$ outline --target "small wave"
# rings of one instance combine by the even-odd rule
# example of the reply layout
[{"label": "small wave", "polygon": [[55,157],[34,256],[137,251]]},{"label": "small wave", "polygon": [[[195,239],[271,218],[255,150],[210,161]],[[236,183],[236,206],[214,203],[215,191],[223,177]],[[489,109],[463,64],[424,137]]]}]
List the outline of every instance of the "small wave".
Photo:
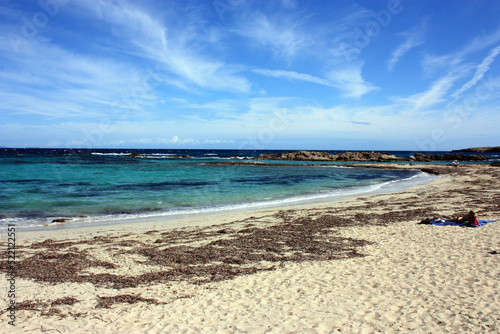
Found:
[{"label": "small wave", "polygon": [[151,155],[139,156],[139,158],[157,159],[170,159],[174,158],[174,155],[170,154],[161,155],[157,154],[155,154]]},{"label": "small wave", "polygon": [[250,157],[244,156],[246,157],[238,156],[234,156],[232,157],[222,157],[219,159],[232,160],[251,160],[256,158],[254,157]]},{"label": "small wave", "polygon": [[0,219],[0,230],[5,229],[9,225],[14,225],[17,227],[24,228],[47,227],[52,227],[61,225],[66,224],[72,224],[76,222],[82,221],[83,217],[37,217],[33,218],[17,217],[12,217],[8,218],[4,218]]},{"label": "small wave", "polygon": [[177,154],[169,153],[152,153],[149,155],[151,155],[155,156],[153,155],[164,156],[170,156],[175,155]]},{"label": "small wave", "polygon": [[109,156],[127,156],[131,154],[132,153],[109,153],[95,152],[91,152],[92,155],[96,155]]}]

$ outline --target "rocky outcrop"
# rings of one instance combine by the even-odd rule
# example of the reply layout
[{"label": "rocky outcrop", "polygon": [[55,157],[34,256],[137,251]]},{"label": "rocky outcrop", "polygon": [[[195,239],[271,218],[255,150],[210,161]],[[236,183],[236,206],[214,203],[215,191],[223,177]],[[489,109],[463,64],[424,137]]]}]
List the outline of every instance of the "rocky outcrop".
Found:
[{"label": "rocky outcrop", "polygon": [[256,159],[263,160],[277,160],[300,161],[336,161],[343,162],[347,161],[358,162],[384,162],[405,161],[409,161],[409,159],[398,157],[392,154],[375,152],[346,152],[334,155],[327,152],[303,151],[295,151],[291,152],[286,152],[277,154],[269,153],[262,154]]},{"label": "rocky outcrop", "polygon": [[495,146],[497,147],[483,147],[469,148],[457,150],[452,150],[452,152],[465,152],[484,153],[499,153],[500,151],[500,146]]},{"label": "rocky outcrop", "polygon": [[127,156],[129,157],[136,158],[143,158],[147,156],[137,153],[131,153]]},{"label": "rocky outcrop", "polygon": [[402,157],[398,157],[394,155],[387,153],[381,153],[372,151],[370,152],[346,152],[335,155],[335,161],[342,161],[365,162],[385,162],[404,161],[408,161],[410,160]]},{"label": "rocky outcrop", "polygon": [[442,155],[438,155],[428,154],[428,155],[420,153],[415,153],[414,156],[415,161],[421,162],[442,161],[451,161],[455,160],[462,161],[485,161],[490,159],[482,155],[465,155],[457,153],[453,154],[446,153]]},{"label": "rocky outcrop", "polygon": [[277,154],[271,153],[267,153],[259,155],[257,159],[262,160],[277,160],[300,161],[335,161],[335,156],[326,152],[304,151],[296,151],[292,152],[285,152]]},{"label": "rocky outcrop", "polygon": [[414,161],[421,162],[444,161],[451,161],[455,160],[462,161],[485,161],[489,159],[482,155],[465,155],[457,153],[453,154],[446,153],[442,155],[415,153],[413,158],[398,157],[388,153],[372,152],[345,152],[333,155],[327,152],[305,151],[291,151],[277,154],[271,153],[260,154],[257,159],[260,160],[275,160],[298,161],[320,161],[353,162],[397,162]]}]

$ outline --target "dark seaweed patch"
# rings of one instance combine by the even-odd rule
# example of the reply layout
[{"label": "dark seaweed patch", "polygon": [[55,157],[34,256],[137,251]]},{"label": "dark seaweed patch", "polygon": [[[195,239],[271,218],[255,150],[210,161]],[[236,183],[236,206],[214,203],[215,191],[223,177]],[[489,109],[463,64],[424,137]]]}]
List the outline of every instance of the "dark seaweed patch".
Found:
[{"label": "dark seaweed patch", "polygon": [[[30,248],[37,253],[20,261],[17,265],[17,276],[55,284],[66,282],[89,283],[99,286],[119,289],[163,282],[183,280],[196,284],[219,281],[276,268],[268,262],[274,263],[328,260],[364,256],[357,251],[358,247],[368,244],[367,241],[335,236],[333,229],[358,224],[353,220],[327,214],[316,218],[307,216],[293,219],[286,213],[282,212],[275,216],[281,223],[265,227],[245,227],[241,230],[231,227],[219,228],[215,230],[208,229],[172,231],[160,233],[162,238],[146,243],[129,240],[119,240],[115,237],[98,236],[91,239],[74,242],[69,241],[59,242],[50,239],[40,243],[33,243]],[[89,245],[98,244],[119,245],[118,254],[138,254],[145,260],[137,260],[138,263],[160,266],[161,270],[136,276],[118,275],[104,272],[96,274],[86,270],[92,267],[100,267],[104,270],[117,268],[116,264],[93,259],[91,248],[80,251],[74,246],[83,244]],[[189,242],[201,242],[201,246],[190,246]],[[122,247],[134,247],[127,250]]]},{"label": "dark seaweed patch", "polygon": [[[80,313],[76,314],[69,312],[69,314],[65,314],[59,309],[53,306],[66,305],[71,306],[78,302],[77,298],[69,297],[64,297],[54,300],[49,300],[45,301],[39,300],[29,300],[21,302],[15,304],[15,309],[17,310],[40,311],[42,316],[52,316],[56,315],[61,318],[65,318],[69,315],[75,317],[84,315]],[[0,311],[0,315],[7,312],[9,310],[5,309],[5,310]]]},{"label": "dark seaweed patch", "polygon": [[158,304],[158,301],[156,299],[144,298],[138,295],[123,294],[123,295],[104,297],[98,296],[98,302],[95,308],[110,308],[113,304],[118,303],[124,303],[133,304],[139,302],[144,302],[148,304]]}]

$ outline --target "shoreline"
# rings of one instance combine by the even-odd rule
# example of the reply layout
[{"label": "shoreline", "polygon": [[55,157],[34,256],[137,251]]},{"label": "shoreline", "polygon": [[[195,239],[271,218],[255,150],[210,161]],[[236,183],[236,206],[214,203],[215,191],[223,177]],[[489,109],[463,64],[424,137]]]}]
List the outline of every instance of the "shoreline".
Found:
[{"label": "shoreline", "polygon": [[[225,207],[208,209],[204,211],[200,210],[181,210],[172,214],[168,213],[131,217],[112,216],[105,220],[85,221],[68,221],[52,224],[48,223],[42,226],[15,226],[20,233],[31,232],[36,233],[40,232],[63,231],[69,229],[84,229],[91,232],[93,228],[97,229],[107,226],[111,228],[115,226],[141,224],[146,225],[150,224],[161,225],[171,222],[178,227],[184,223],[174,223],[177,221],[182,222],[186,221],[186,226],[192,226],[191,220],[201,219],[205,216],[225,216],[233,214],[250,214],[254,212],[266,211],[286,208],[291,209],[301,207],[313,207],[363,196],[402,192],[407,188],[419,185],[424,185],[432,181],[439,173],[422,172],[421,168],[407,165],[396,168],[390,164],[380,164],[376,167],[369,167],[361,164],[352,166],[355,168],[402,169],[410,169],[421,172],[408,178],[389,181],[376,185],[347,188],[339,190],[325,192],[321,194],[312,194],[259,202],[232,205]],[[5,232],[7,229],[1,228],[0,233]],[[443,166],[434,165],[439,168]]]},{"label": "shoreline", "polygon": [[[498,254],[500,241],[499,215],[500,168],[477,165],[446,170],[447,174],[426,184],[407,188],[400,192],[351,197],[340,201],[181,218],[172,227],[158,222],[140,226],[132,224],[111,225],[98,228],[19,232],[17,236],[18,254],[16,288],[19,293],[15,332],[56,330],[61,333],[124,332],[265,332],[305,332],[327,333],[339,330],[343,332],[403,331],[446,332],[498,332],[500,315]],[[478,228],[417,225],[420,220],[436,214],[462,214],[473,208],[481,219],[498,221]],[[0,321],[6,321],[5,311]]]},{"label": "shoreline", "polygon": [[[436,176],[442,176],[459,171],[453,167],[436,164],[427,164],[411,165],[407,164],[399,165],[392,163],[362,164],[351,164],[347,167],[358,168],[397,169],[405,169],[418,170],[426,174],[435,176],[421,185],[404,185],[395,189],[391,189],[386,185],[387,189],[378,189],[358,194],[343,194],[339,196],[333,195],[323,198],[312,200],[300,200],[296,202],[258,206],[251,208],[225,209],[220,211],[213,211],[165,216],[138,217],[92,222],[67,222],[51,225],[28,227],[16,227],[17,231],[30,237],[39,235],[39,238],[65,238],[71,235],[84,235],[90,233],[104,233],[108,231],[115,231],[133,229],[137,231],[146,230],[150,227],[168,229],[206,227],[201,221],[206,217],[213,221],[221,221],[225,222],[256,213],[264,213],[301,208],[313,209],[327,206],[333,203],[356,200],[359,196],[363,198],[386,194],[391,194],[403,192],[408,188],[408,190],[429,186],[440,180]],[[468,164],[466,168],[488,166],[483,164]],[[7,229],[0,229],[0,233],[5,233]]]},{"label": "shoreline", "polygon": [[[163,220],[167,221],[190,216],[200,216],[220,213],[242,211],[251,211],[293,205],[300,205],[310,203],[317,203],[335,201],[354,196],[399,191],[416,182],[420,183],[428,181],[423,172],[409,177],[392,181],[388,181],[377,184],[361,186],[355,186],[332,190],[327,190],[320,192],[298,195],[292,195],[284,197],[250,202],[236,203],[231,203],[202,207],[183,208],[173,209],[166,211],[147,211],[128,214],[128,213],[108,215],[87,216],[84,211],[80,216],[69,217],[57,216],[52,217],[46,221],[37,223],[33,222],[26,223],[13,221],[8,223],[15,224],[20,231],[52,230],[56,230],[68,228],[76,228],[88,226],[112,225],[136,222],[138,223]],[[403,170],[407,168],[388,168],[378,167],[382,169],[396,169]],[[0,233],[6,231],[6,227],[0,227]],[[366,168],[362,165],[354,168]],[[417,172],[419,168],[412,168]],[[432,179],[429,175],[428,179]]]}]

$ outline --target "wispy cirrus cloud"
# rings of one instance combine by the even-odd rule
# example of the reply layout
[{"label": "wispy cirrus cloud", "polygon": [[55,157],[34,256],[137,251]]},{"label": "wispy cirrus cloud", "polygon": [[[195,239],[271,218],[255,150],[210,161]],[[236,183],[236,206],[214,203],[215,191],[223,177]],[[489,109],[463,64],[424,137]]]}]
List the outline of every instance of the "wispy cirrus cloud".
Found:
[{"label": "wispy cirrus cloud", "polygon": [[343,91],[343,96],[350,98],[359,98],[366,94],[376,91],[380,89],[379,87],[366,81],[365,80],[362,75],[362,63],[357,65],[350,66],[340,69],[332,70],[328,75],[329,80],[339,89]]},{"label": "wispy cirrus cloud", "polygon": [[[423,60],[423,69],[425,74],[432,76],[438,73],[443,73],[440,77],[434,80],[428,90],[397,100],[406,102],[413,106],[414,110],[422,110],[433,106],[439,103],[448,101],[449,103],[451,98],[456,99],[463,93],[478,83],[489,69],[491,65],[500,52],[500,46],[496,46],[490,50],[489,54],[482,61],[479,65],[472,65],[470,60],[471,54],[479,52],[493,45],[500,43],[500,30],[498,30],[488,35],[478,36],[455,52],[438,56],[426,55]],[[455,88],[458,82],[474,71],[473,77],[459,88]],[[450,93],[455,87],[454,93]]]},{"label": "wispy cirrus cloud", "polygon": [[270,77],[279,78],[283,78],[289,80],[295,80],[308,82],[338,89],[343,91],[342,96],[350,98],[358,98],[368,93],[379,89],[380,88],[365,81],[362,77],[361,70],[361,66],[353,66],[346,68],[337,70],[333,70],[328,73],[327,78],[323,78],[304,73],[300,73],[293,71],[261,69],[253,69],[252,72]]},{"label": "wispy cirrus cloud", "polygon": [[475,38],[458,51],[440,55],[425,54],[423,58],[422,64],[424,72],[425,73],[430,76],[440,71],[449,71],[450,69],[467,61],[468,57],[472,54],[491,47],[496,47],[500,42],[500,29],[496,29],[493,33],[486,35],[481,35]]},{"label": "wispy cirrus cloud", "polygon": [[401,58],[408,52],[412,49],[423,44],[424,42],[425,26],[425,22],[423,24],[401,33],[399,35],[404,37],[405,41],[401,44],[392,52],[391,57],[388,62],[388,68],[391,72],[394,67]]},{"label": "wispy cirrus cloud", "polygon": [[500,45],[492,49],[491,49],[487,57],[483,59],[483,61],[477,67],[472,79],[466,83],[459,89],[454,92],[451,96],[457,99],[461,94],[469,89],[475,85],[483,78],[485,73],[490,69],[491,64],[500,53]]},{"label": "wispy cirrus cloud", "polygon": [[0,50],[6,66],[0,70],[0,74],[4,82],[2,91],[4,106],[9,106],[18,113],[36,115],[54,118],[83,117],[94,117],[109,112],[112,107],[113,102],[118,100],[125,92],[127,86],[141,86],[145,91],[134,100],[135,104],[140,105],[152,98],[148,85],[141,82],[142,76],[140,72],[121,63],[105,58],[79,54],[52,44],[41,38],[35,38],[23,46],[23,53],[16,53],[0,40]]},{"label": "wispy cirrus cloud", "polygon": [[468,67],[461,67],[454,70],[434,81],[428,90],[404,98],[396,99],[400,102],[409,104],[414,111],[427,109],[434,106],[439,103],[447,101],[449,91],[450,91],[457,81],[465,76],[469,69]]},{"label": "wispy cirrus cloud", "polygon": [[[293,15],[289,16],[267,16],[261,13],[255,16],[248,17],[240,23],[241,27],[238,32],[259,45],[268,48],[276,60],[284,61],[284,69],[253,69],[252,72],[269,77],[286,79],[292,81],[300,81],[313,83],[335,88],[341,91],[341,96],[345,98],[359,98],[370,92],[376,91],[380,88],[365,80],[362,71],[364,62],[353,56],[347,63],[341,46],[343,42],[352,40],[356,30],[356,25],[368,19],[372,19],[371,12],[362,7],[353,5],[337,13],[333,13],[327,28],[315,24],[313,18],[308,16],[298,17]],[[324,77],[311,74],[311,67],[307,68],[292,66],[306,59],[311,63],[315,63],[320,67],[319,71],[326,73]],[[300,70],[289,70],[289,67]]]},{"label": "wispy cirrus cloud", "polygon": [[271,18],[261,13],[252,15],[250,20],[243,22],[241,27],[236,31],[241,35],[251,40],[259,46],[267,48],[275,58],[285,60],[288,64],[295,60],[300,55],[302,51],[308,48],[313,43],[306,31],[300,28],[305,18],[299,19],[288,16],[280,16]]},{"label": "wispy cirrus cloud", "polygon": [[[488,97],[481,100],[475,118],[481,129],[498,123],[498,56],[500,52],[500,33],[492,6],[480,2],[470,6],[479,10],[468,13],[448,3],[425,7],[426,11],[414,12],[407,3],[400,4],[401,11],[390,18],[381,14],[389,11],[388,3],[328,1],[221,1],[229,6],[222,18],[211,1],[193,0],[187,2],[147,0],[94,0],[90,1],[67,1],[43,28],[31,19],[42,17],[44,1],[6,1],[0,11],[0,30],[7,33],[0,36],[0,140],[10,146],[14,137],[21,146],[31,138],[31,142],[50,145],[189,147],[227,146],[238,147],[241,141],[254,141],[272,148],[283,137],[282,146],[300,146],[311,138],[322,138],[314,143],[321,145],[343,145],[332,138],[386,139],[389,147],[402,138],[413,144],[421,129],[440,121],[444,112],[454,103],[458,104],[476,88],[488,87]],[[29,24],[38,29],[14,51],[6,37],[11,30],[20,36]],[[463,22],[438,20],[442,13],[459,14],[471,19]],[[415,57],[423,57],[422,67],[416,66]],[[489,15],[480,27],[472,23]]]},{"label": "wispy cirrus cloud", "polygon": [[279,78],[284,78],[290,80],[296,80],[303,81],[320,84],[321,85],[329,86],[333,87],[333,84],[329,81],[325,79],[313,76],[309,74],[304,73],[300,73],[293,71],[280,70],[260,69],[252,69],[252,72],[266,76],[270,77]]},{"label": "wispy cirrus cloud", "polygon": [[247,79],[237,74],[241,69],[237,66],[233,66],[220,60],[211,59],[205,52],[211,40],[207,37],[203,20],[194,16],[181,25],[176,24],[175,15],[175,8],[172,8],[173,14],[162,21],[140,7],[130,3],[125,6],[117,3],[100,1],[102,2],[83,2],[79,4],[87,10],[96,13],[100,19],[112,24],[115,37],[129,43],[133,48],[129,49],[130,54],[148,58],[156,62],[162,70],[174,77],[173,80],[166,80],[165,82],[174,82],[179,79],[185,82],[178,87],[188,87],[192,85],[205,89],[238,92],[248,92],[252,86]]}]

